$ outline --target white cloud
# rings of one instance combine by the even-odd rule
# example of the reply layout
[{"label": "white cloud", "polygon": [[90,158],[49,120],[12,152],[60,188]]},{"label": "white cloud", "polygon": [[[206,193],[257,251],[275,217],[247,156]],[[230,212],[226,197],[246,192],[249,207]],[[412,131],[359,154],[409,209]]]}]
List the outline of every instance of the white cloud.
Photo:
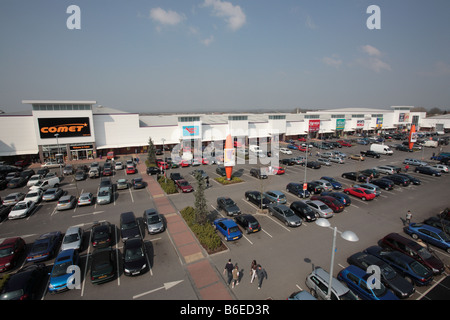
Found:
[{"label": "white cloud", "polygon": [[307,14],[305,24],[308,29],[315,29],[317,28],[314,22],[310,16],[308,15]]},{"label": "white cloud", "polygon": [[383,54],[381,51],[374,47],[369,45],[366,45],[361,47],[362,52],[363,52],[370,57],[366,57],[357,59],[356,63],[377,73],[379,73],[384,70],[389,71],[391,71],[391,66],[387,63],[381,60],[381,56],[382,58]]},{"label": "white cloud", "polygon": [[170,10],[167,11],[159,7],[158,8],[154,8],[150,10],[150,18],[155,21],[163,25],[168,25],[173,26],[178,24],[185,19],[185,16],[174,11]]},{"label": "white cloud", "polygon": [[205,46],[209,46],[211,43],[212,42],[214,41],[214,37],[212,34],[211,36],[205,39],[201,40],[201,43],[205,45]]},{"label": "white cloud", "polygon": [[381,56],[381,52],[378,49],[374,47],[369,45],[366,45],[361,47],[362,51],[366,53],[370,56],[377,56],[377,57]]},{"label": "white cloud", "polygon": [[213,7],[213,12],[216,16],[220,17],[224,17],[226,22],[227,22],[228,26],[231,30],[235,31],[241,28],[246,22],[246,14],[242,11],[241,7],[237,5],[233,5],[231,2],[218,0],[205,0],[203,5],[206,7]]},{"label": "white cloud", "polygon": [[331,56],[333,57],[324,57],[322,60],[322,62],[329,66],[336,67],[334,68],[339,68],[342,64],[344,62],[335,55]]}]

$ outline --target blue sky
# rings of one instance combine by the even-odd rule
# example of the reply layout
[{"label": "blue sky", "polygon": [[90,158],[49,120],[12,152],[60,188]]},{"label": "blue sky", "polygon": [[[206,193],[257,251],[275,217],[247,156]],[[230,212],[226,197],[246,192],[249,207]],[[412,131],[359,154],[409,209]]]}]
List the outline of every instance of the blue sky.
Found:
[{"label": "blue sky", "polygon": [[[38,0],[34,1],[1,0],[0,7],[0,109],[9,112],[29,109],[20,102],[27,99],[95,100],[102,105],[130,112],[160,112],[281,110],[347,107],[387,108],[397,105],[450,109],[450,0],[370,0],[229,0],[132,0],[128,1],[108,0]],[[69,30],[65,24],[70,15],[66,11],[70,5],[77,5],[81,11],[81,30]],[[371,4],[381,8],[381,30],[368,30],[366,20],[371,16],[366,11]]]}]

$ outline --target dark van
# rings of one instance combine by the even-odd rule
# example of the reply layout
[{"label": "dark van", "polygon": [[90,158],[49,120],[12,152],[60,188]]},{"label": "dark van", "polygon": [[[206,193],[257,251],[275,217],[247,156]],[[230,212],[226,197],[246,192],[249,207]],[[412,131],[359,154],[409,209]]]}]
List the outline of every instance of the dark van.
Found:
[{"label": "dark van", "polygon": [[133,212],[125,212],[120,215],[120,229],[122,241],[125,242],[129,239],[135,238],[139,238],[141,237],[138,223]]}]

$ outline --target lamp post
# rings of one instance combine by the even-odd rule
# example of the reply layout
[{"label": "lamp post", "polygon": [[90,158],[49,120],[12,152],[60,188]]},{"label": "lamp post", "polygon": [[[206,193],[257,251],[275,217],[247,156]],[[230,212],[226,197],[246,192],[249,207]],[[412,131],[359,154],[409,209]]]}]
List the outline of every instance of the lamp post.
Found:
[{"label": "lamp post", "polygon": [[[59,135],[57,132],[54,136],[56,137],[57,146],[58,150],[58,154],[61,154],[60,149],[59,141],[58,139]],[[62,165],[63,164],[59,163],[60,170],[60,174],[61,176],[63,175],[62,170]],[[56,159],[56,161],[58,161],[57,157],[55,157]]]},{"label": "lamp post", "polygon": [[[330,301],[331,293],[332,282],[333,272],[334,260],[336,248],[336,243],[337,227],[333,227],[333,236],[332,249],[331,256],[330,275],[328,289],[326,299]],[[352,242],[357,242],[359,239],[357,235],[354,232],[350,231],[345,231],[341,233],[341,237],[346,240]],[[323,218],[318,218],[315,223],[320,226],[323,227],[327,227],[329,228],[331,226],[328,220],[327,220]]]}]

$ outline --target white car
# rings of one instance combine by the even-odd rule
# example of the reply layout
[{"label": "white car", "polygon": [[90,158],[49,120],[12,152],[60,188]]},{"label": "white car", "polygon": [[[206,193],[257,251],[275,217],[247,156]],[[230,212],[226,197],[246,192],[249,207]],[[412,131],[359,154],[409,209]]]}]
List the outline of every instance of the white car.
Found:
[{"label": "white car", "polygon": [[334,156],[336,157],[331,157],[327,159],[331,162],[339,163],[340,164],[344,164],[345,162],[346,161],[342,158],[338,157]]},{"label": "white car", "polygon": [[378,166],[374,168],[376,170],[380,172],[381,173],[391,175],[389,174],[394,174],[397,172],[394,169],[394,168],[386,166]]},{"label": "white car", "polygon": [[28,181],[27,183],[27,187],[30,187],[37,183],[39,181],[43,179],[43,176],[39,174],[37,174],[32,176],[31,176]]},{"label": "white car", "polygon": [[292,154],[292,151],[286,148],[281,148],[278,150],[282,153],[287,154]]},{"label": "white car", "polygon": [[430,166],[432,168],[440,172],[447,173],[449,172],[449,170],[448,166],[441,164],[438,164]]},{"label": "white car", "polygon": [[67,229],[67,230],[62,241],[61,247],[61,251],[69,249],[73,249],[78,250],[81,248],[81,245],[83,237],[83,229],[78,226],[72,226]]},{"label": "white car", "polygon": [[124,167],[122,162],[119,161],[115,163],[115,165],[114,169],[117,170],[122,170]]},{"label": "white car", "polygon": [[50,162],[52,161],[44,163],[41,167],[46,168],[56,168],[61,167],[59,166],[64,164],[60,164],[56,162]]},{"label": "white car", "polygon": [[30,201],[21,201],[14,205],[14,206],[11,210],[8,216],[8,219],[14,219],[23,218],[29,215],[34,209],[36,205],[34,201],[28,200]]},{"label": "white car", "polygon": [[26,195],[24,199],[24,201],[28,201],[30,200],[36,203],[39,203],[42,199],[43,193],[42,189],[38,188],[36,189],[30,189],[30,190]]}]

